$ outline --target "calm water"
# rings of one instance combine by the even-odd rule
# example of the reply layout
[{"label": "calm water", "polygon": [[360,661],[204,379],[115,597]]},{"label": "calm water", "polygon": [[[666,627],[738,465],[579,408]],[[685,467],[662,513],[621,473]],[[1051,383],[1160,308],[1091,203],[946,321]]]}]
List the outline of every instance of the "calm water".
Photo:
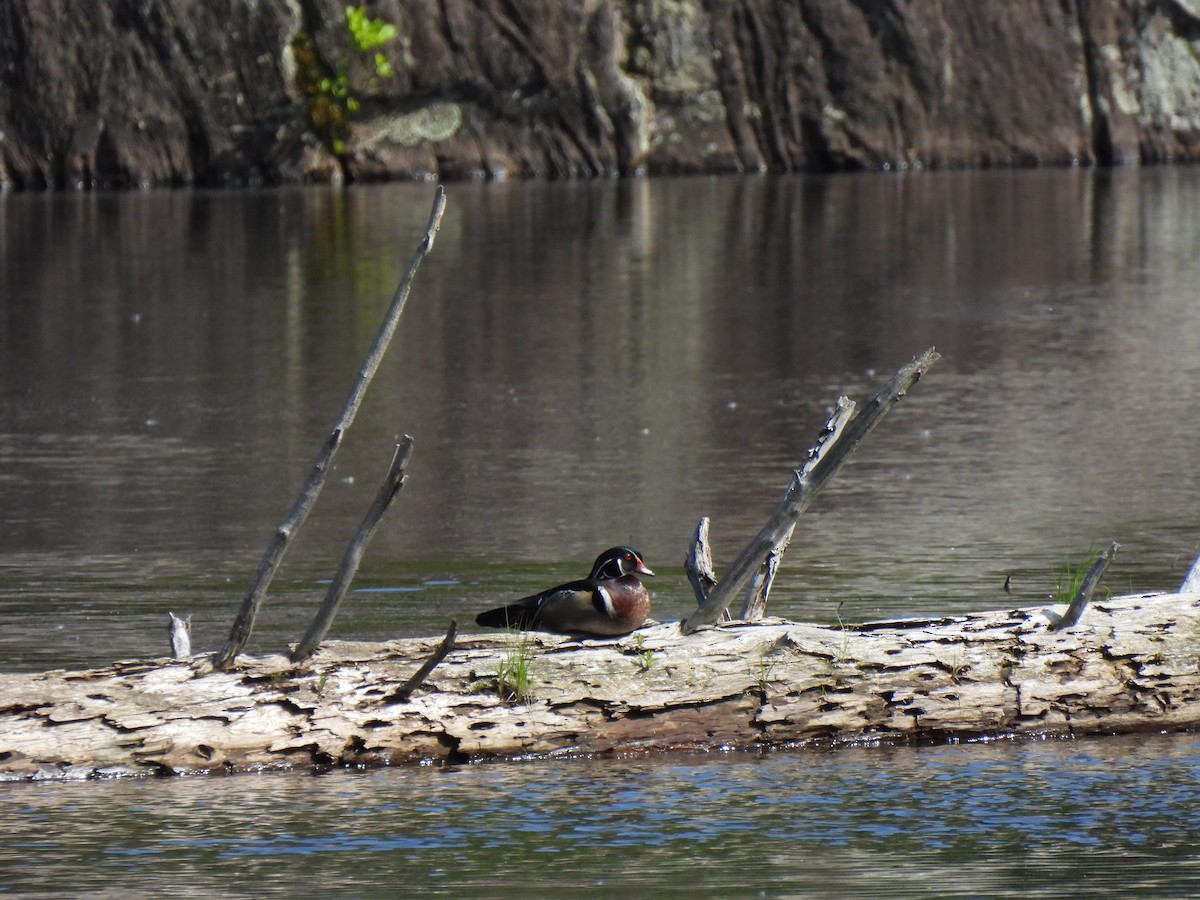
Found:
[{"label": "calm water", "polygon": [[[272,651],[299,637],[403,432],[416,438],[411,481],[375,541],[333,636],[367,638],[436,633],[494,603],[583,573],[601,548],[632,541],[655,570],[656,616],[678,619],[693,602],[679,567],[697,518],[711,515],[719,565],[764,521],[839,392],[865,399],[902,363],[933,344],[945,357],[880,427],[802,521],[770,608],[793,618],[852,620],[1041,603],[1062,565],[1115,538],[1123,547],[1105,582],[1115,591],[1176,587],[1200,547],[1200,301],[1200,172],[1174,169],[1093,173],[1056,171],[453,186],[438,243],[420,271],[396,340],[317,508],[281,571],[252,647]],[[407,185],[341,190],[0,197],[0,669],[35,671],[166,652],[166,610],[193,614],[195,646],[214,650],[224,638],[264,544],[285,514],[341,402],[428,216],[433,188]],[[636,763],[630,810],[675,806],[693,783],[712,815],[678,823],[654,865],[685,878],[692,839],[745,848],[747,867],[788,877],[929,877],[949,891],[953,872],[967,864],[969,893],[1038,880],[1060,862],[1092,877],[1085,856],[1112,845],[1128,882],[1149,885],[1174,847],[1152,825],[1172,821],[1195,776],[1193,743],[1149,740],[1120,747],[1006,748]],[[326,843],[391,860],[414,858],[432,890],[495,883],[462,862],[462,842],[479,816],[502,835],[505,810],[486,806],[488,792],[535,807],[554,850],[566,834],[610,836],[602,805],[569,827],[555,815],[561,784],[617,783],[624,763],[558,764],[304,779],[253,778],[207,783],[4,788],[20,822],[96,821],[99,807],[125,836],[168,801],[196,826],[200,844],[94,846],[35,844],[62,868],[100,852],[115,872],[174,871],[219,887],[233,860],[273,882],[324,865]],[[905,842],[924,828],[860,834],[886,789],[897,810],[962,824],[948,807],[975,809],[975,765],[1014,829],[973,833],[946,847]],[[662,885],[636,866],[619,884],[596,862],[581,881],[528,837],[511,870],[591,886]],[[1088,785],[1078,825],[1015,775],[1029,765],[1061,765]],[[437,784],[479,798],[414,820],[414,838],[388,830]],[[363,813],[361,821],[274,805],[310,790]],[[220,836],[229,813],[213,798],[249,796],[246,843]],[[361,887],[385,886],[344,861],[328,876]],[[713,855],[713,877],[740,884],[737,856]],[[1098,838],[1087,852],[1050,837],[1059,830]],[[1163,793],[1140,791],[1146,770],[1168,779]],[[397,808],[375,808],[377,785],[387,785]],[[1115,808],[1138,820],[1111,834]],[[1013,835],[1037,825],[1024,854]]]},{"label": "calm water", "polygon": [[[1107,579],[1113,590],[1175,587],[1200,545],[1200,418],[1200,177],[1193,169],[639,181],[583,184],[452,185],[440,239],[421,271],[392,352],[340,456],[328,489],[282,571],[259,633],[261,650],[296,639],[384,472],[398,433],[416,438],[411,482],[367,555],[360,593],[337,624],[340,637],[441,633],[448,619],[585,571],[599,549],[632,541],[663,576],[654,583],[659,617],[679,618],[693,601],[679,568],[696,519],[709,514],[719,561],[729,560],[766,517],[839,392],[864,398],[914,354],[935,344],[945,358],[882,425],[801,524],[772,609],[797,618],[860,619],[1041,602],[1061,565],[1114,538],[1123,548]],[[0,612],[0,664],[9,670],[81,665],[163,652],[165,611],[192,612],[197,646],[219,646],[267,538],[285,514],[338,408],[429,214],[430,186],[392,186],[336,191],[0,197]],[[1015,599],[998,590],[1014,574]]]},{"label": "calm water", "polygon": [[838,751],[590,761],[572,760],[305,776],[275,775],[67,784],[5,785],[0,802],[8,833],[0,849],[0,892],[55,889],[70,896],[102,889],[111,896],[418,895],[544,897],[580,896],[1025,897],[1195,896],[1200,889],[1195,812],[1200,802],[1200,749],[1192,739],[1111,739],[1090,742]]}]

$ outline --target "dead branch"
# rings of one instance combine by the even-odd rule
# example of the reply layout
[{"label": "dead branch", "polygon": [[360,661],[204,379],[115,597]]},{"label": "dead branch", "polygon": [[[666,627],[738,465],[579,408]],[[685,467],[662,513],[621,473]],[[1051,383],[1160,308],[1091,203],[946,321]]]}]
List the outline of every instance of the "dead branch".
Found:
[{"label": "dead branch", "polygon": [[213,659],[214,668],[227,669],[244,647],[252,632],[257,615],[272,580],[292,539],[309,514],[324,484],[326,473],[346,431],[353,422],[368,387],[383,358],[407,301],[412,281],[421,262],[432,249],[445,207],[446,200],[443,188],[439,185],[424,237],[414,253],[394,295],[386,315],[366,356],[341,412],[311,469],[310,473],[287,518],[276,531],[265,552],[227,641]]},{"label": "dead branch", "polygon": [[395,703],[407,700],[415,690],[419,688],[437,665],[442,662],[454,646],[457,633],[457,624],[456,620],[451,620],[448,630],[442,642],[421,667],[408,681],[389,696],[386,702]]},{"label": "dead branch", "polygon": [[291,655],[292,662],[299,663],[310,657],[324,639],[355,576],[366,548],[387,511],[405,484],[407,463],[412,451],[413,439],[407,434],[397,447],[386,476],[372,504],[347,548],[322,604],[304,636]]},{"label": "dead branch", "polygon": [[736,594],[746,583],[817,495],[847,460],[860,443],[887,413],[940,357],[931,347],[899,371],[846,426],[840,437],[819,459],[813,467],[795,480],[769,521],[747,545],[735,560],[726,575],[709,594],[703,605],[681,623],[680,628],[687,635],[703,625],[714,622]]},{"label": "dead branch", "polygon": [[1077,624],[1084,610],[1091,599],[1102,576],[1114,557],[1120,545],[1114,541],[1096,557],[1062,617],[1050,625],[1050,630],[1058,630],[1072,627]]},{"label": "dead branch", "polygon": [[[767,554],[757,570],[752,574],[747,587],[740,616],[741,620],[752,621],[760,619],[764,613],[772,584],[783,555],[789,547],[796,523],[794,521]],[[817,441],[809,451],[803,468],[794,474],[793,482],[785,493],[782,502],[786,501],[790,491],[801,490],[801,483],[835,445],[842,435],[856,408],[855,402],[843,396],[839,398]]]}]

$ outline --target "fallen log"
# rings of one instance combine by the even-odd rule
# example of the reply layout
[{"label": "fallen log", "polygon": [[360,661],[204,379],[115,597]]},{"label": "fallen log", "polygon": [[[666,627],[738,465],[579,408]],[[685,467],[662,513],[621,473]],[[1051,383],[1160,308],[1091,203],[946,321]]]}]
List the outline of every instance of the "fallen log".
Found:
[{"label": "fallen log", "polygon": [[[1092,602],[1077,626],[1052,630],[1062,611],[1039,608],[835,626],[769,619],[710,627],[684,637],[678,623],[657,624],[616,640],[582,640],[540,633],[463,636],[418,689],[402,693],[421,664],[454,639],[410,639],[376,643],[328,642],[300,667],[283,655],[241,659],[233,671],[214,670],[210,657],[126,662],[90,671],[0,675],[0,778],[36,779],[378,765],[568,754],[625,753],[666,750],[921,742],[1183,730],[1200,727],[1200,592],[1122,596]],[[525,702],[505,702],[496,674],[515,652],[529,653]]]}]

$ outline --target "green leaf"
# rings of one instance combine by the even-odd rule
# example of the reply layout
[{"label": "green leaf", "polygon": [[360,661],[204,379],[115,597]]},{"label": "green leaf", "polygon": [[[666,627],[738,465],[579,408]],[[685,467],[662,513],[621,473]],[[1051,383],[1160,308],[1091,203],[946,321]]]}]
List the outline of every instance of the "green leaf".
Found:
[{"label": "green leaf", "polygon": [[381,19],[367,19],[364,7],[347,6],[345,10],[347,23],[347,30],[359,51],[365,53],[393,39],[398,34],[395,26]]}]

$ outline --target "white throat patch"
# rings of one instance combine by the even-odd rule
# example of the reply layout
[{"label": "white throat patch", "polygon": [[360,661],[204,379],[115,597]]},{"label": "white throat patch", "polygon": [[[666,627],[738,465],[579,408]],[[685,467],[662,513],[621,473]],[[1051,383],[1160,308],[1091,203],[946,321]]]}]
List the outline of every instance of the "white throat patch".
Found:
[{"label": "white throat patch", "polygon": [[611,618],[616,618],[615,610],[611,596],[603,585],[598,584],[595,589],[603,604],[604,610],[607,616]]}]

